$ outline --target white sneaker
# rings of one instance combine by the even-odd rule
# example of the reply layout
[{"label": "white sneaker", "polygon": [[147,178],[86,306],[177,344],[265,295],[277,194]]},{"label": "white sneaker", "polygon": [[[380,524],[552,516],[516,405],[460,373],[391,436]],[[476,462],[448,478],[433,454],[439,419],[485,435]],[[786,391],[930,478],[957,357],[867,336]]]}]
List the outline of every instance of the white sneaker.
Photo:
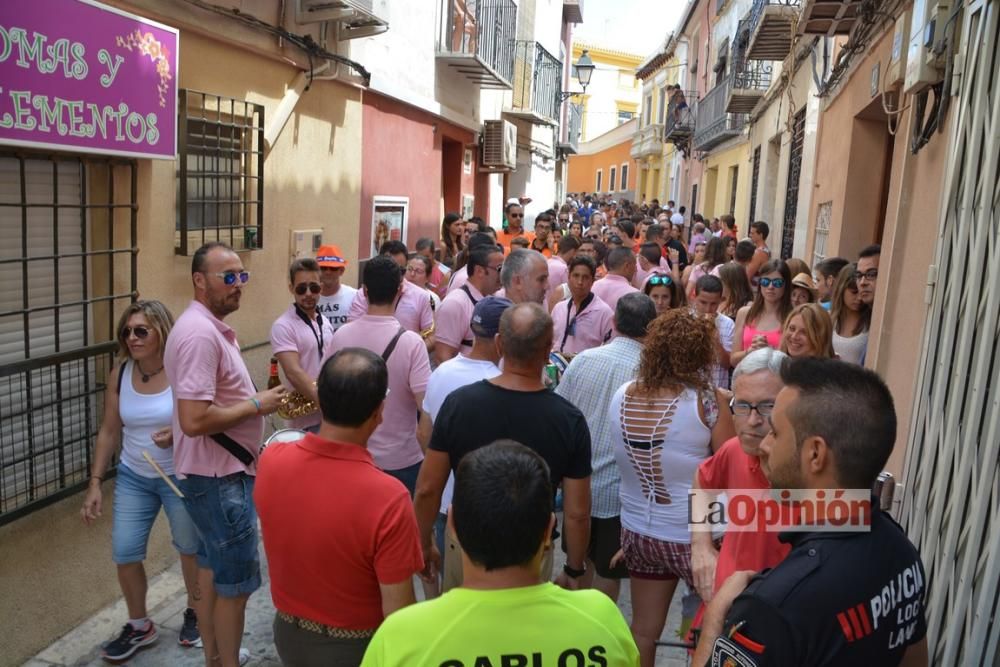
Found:
[{"label": "white sneaker", "polygon": [[251,659],[251,654],[249,650],[241,647],[239,650],[239,655],[238,660],[241,667],[245,666]]}]

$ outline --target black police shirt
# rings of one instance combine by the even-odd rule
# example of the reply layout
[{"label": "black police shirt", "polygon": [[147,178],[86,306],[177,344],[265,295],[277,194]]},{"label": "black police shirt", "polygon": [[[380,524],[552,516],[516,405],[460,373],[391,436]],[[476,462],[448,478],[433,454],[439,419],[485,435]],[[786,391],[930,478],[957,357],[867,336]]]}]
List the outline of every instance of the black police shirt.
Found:
[{"label": "black police shirt", "polygon": [[781,665],[837,666],[898,665],[908,646],[918,643],[926,634],[924,607],[927,584],[919,554],[894,519],[873,507],[871,532],[803,532],[782,534],[781,541],[792,543],[792,550],[781,564],[755,577],[741,595],[736,598],[725,620],[722,634],[715,642],[709,664],[715,667],[757,667]]}]

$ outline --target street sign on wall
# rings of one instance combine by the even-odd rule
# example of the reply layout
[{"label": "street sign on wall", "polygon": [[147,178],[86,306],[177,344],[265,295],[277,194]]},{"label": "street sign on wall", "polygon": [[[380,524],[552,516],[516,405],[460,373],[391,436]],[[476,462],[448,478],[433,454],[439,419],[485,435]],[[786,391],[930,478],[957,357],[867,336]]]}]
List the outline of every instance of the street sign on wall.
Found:
[{"label": "street sign on wall", "polygon": [[3,0],[0,4],[0,144],[137,157],[173,159],[176,155],[178,30],[90,0]]}]

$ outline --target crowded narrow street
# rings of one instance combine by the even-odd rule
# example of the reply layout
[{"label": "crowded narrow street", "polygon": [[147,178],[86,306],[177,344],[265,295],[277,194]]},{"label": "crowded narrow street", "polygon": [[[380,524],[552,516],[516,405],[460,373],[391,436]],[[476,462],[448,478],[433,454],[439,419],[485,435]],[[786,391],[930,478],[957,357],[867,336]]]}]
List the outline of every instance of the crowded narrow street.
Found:
[{"label": "crowded narrow street", "polygon": [[0,4],[0,550],[0,666],[567,667],[1000,666],[1000,383],[1000,0],[3,0]]}]

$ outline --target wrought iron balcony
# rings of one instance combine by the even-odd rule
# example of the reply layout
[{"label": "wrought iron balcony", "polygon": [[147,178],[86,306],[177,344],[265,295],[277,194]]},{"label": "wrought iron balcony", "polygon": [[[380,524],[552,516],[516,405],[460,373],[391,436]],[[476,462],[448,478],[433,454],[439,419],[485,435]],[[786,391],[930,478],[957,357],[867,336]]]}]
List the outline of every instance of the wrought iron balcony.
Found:
[{"label": "wrought iron balcony", "polygon": [[482,88],[510,89],[513,81],[517,8],[514,0],[442,0],[442,23],[438,34],[437,58]]},{"label": "wrought iron balcony", "polygon": [[563,21],[570,23],[583,23],[583,0],[563,0]]},{"label": "wrought iron balcony", "polygon": [[698,105],[693,143],[694,150],[706,151],[711,149],[725,141],[741,135],[746,122],[746,114],[730,113],[726,111],[732,79],[728,76],[724,81],[708,92]]},{"label": "wrought iron balcony", "polygon": [[579,141],[582,130],[582,121],[583,109],[582,105],[570,103],[567,109],[567,119],[565,141],[559,143],[558,147],[561,152],[566,155],[579,153]]},{"label": "wrought iron balcony", "polygon": [[748,60],[781,61],[790,53],[794,37],[794,27],[799,15],[801,0],[755,0],[746,22],[750,33],[745,56]]},{"label": "wrought iron balcony", "polygon": [[747,113],[751,112],[765,93],[771,83],[772,67],[770,61],[746,61],[733,63],[733,72],[729,75],[732,81],[729,92],[725,111],[732,113]]},{"label": "wrought iron balcony", "polygon": [[803,0],[801,15],[799,19],[799,33],[804,34],[818,34],[830,36],[850,34],[859,16],[862,0]]},{"label": "wrought iron balcony", "polygon": [[638,130],[633,136],[633,143],[630,152],[631,157],[638,159],[642,159],[651,156],[661,155],[663,146],[663,131],[664,125],[660,123],[653,123],[645,126]]},{"label": "wrought iron balcony", "polygon": [[664,127],[664,141],[679,145],[686,142],[694,132],[696,119],[697,95],[695,91],[682,91],[680,95],[675,92],[668,104]]},{"label": "wrought iron balcony", "polygon": [[515,47],[512,107],[503,113],[543,125],[558,125],[563,63],[536,42],[518,40]]}]

